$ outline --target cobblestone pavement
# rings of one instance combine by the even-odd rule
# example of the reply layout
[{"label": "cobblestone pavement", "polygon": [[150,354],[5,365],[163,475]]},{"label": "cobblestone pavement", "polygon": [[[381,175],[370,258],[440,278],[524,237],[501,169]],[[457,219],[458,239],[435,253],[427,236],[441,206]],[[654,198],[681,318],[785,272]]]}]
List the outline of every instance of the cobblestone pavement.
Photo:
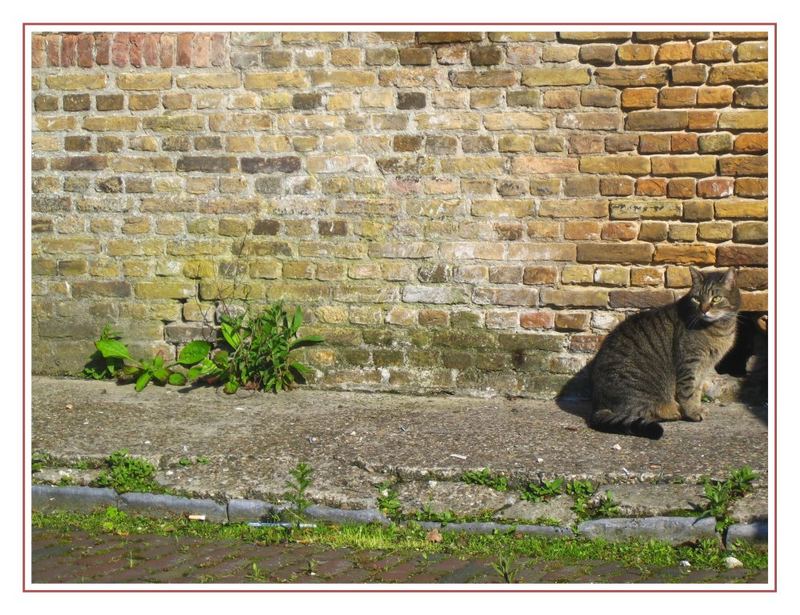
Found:
[{"label": "cobblestone pavement", "polygon": [[[127,536],[107,535],[93,536],[77,530],[66,534],[49,530],[34,529],[32,535],[32,583],[422,583],[499,583],[503,581],[494,568],[491,558],[462,559],[444,554],[424,556],[416,552],[394,553],[373,550],[333,549],[318,545],[289,544],[265,546],[232,541],[170,536],[143,535]],[[686,570],[674,567],[644,572],[607,561],[545,562],[521,558],[513,563],[515,581],[524,583],[767,583],[767,572],[736,569],[721,572],[710,570]]]}]

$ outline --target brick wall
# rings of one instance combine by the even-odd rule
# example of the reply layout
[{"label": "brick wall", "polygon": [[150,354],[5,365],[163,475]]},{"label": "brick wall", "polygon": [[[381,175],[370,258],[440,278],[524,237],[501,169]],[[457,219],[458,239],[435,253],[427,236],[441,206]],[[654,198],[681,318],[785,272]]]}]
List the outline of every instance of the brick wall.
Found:
[{"label": "brick wall", "polygon": [[172,357],[181,343],[204,334],[204,317],[231,288],[256,304],[281,299],[304,306],[310,330],[323,334],[329,343],[308,353],[319,386],[551,395],[589,360],[603,336],[627,311],[671,301],[690,285],[688,266],[739,266],[745,311],[767,310],[767,34],[726,32],[480,33],[259,33],[45,34],[33,36],[32,241],[34,371],[41,373],[79,372],[103,323],[114,323],[138,352],[160,350]]}]

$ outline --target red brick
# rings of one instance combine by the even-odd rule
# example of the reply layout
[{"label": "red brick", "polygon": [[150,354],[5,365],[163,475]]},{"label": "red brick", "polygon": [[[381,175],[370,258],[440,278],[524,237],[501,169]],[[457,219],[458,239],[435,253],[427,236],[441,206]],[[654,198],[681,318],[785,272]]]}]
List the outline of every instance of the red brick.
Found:
[{"label": "red brick", "polygon": [[128,52],[129,38],[127,33],[116,33],[113,38],[112,51],[112,59],[114,66],[121,67],[127,66],[128,62]]},{"label": "red brick", "polygon": [[142,42],[142,57],[147,66],[159,66],[158,42],[160,35],[151,33],[152,34],[146,34]]},{"label": "red brick", "polygon": [[636,195],[643,196],[662,196],[666,195],[667,185],[667,180],[663,178],[638,178],[636,181]]},{"label": "red brick", "polygon": [[94,34],[95,58],[96,65],[108,65],[111,59],[111,35],[106,33]]},{"label": "red brick", "polygon": [[667,188],[667,196],[671,198],[691,198],[695,196],[696,180],[693,178],[678,178],[676,179],[670,179]]},{"label": "red brick", "polygon": [[192,54],[192,44],[194,36],[194,33],[181,33],[177,35],[177,44],[176,65],[187,67],[191,66]]},{"label": "red brick", "polygon": [[603,225],[601,237],[605,240],[614,240],[616,239],[626,241],[636,239],[638,232],[638,224],[634,222],[608,222]]},{"label": "red brick", "polygon": [[44,36],[35,34],[32,37],[31,63],[33,69],[45,67],[46,63],[46,40]]},{"label": "red brick", "polygon": [[193,41],[192,50],[192,65],[196,67],[207,67],[210,65],[211,45],[211,33],[197,33]]},{"label": "red brick", "polygon": [[47,62],[48,66],[60,66],[61,40],[60,35],[54,34],[46,36]]},{"label": "red brick", "polygon": [[211,64],[214,66],[223,66],[227,57],[227,52],[225,44],[226,36],[224,33],[214,33],[212,37],[211,48]]},{"label": "red brick", "polygon": [[768,265],[768,246],[723,245],[718,247],[716,263],[719,266],[763,265]]},{"label": "red brick", "polygon": [[693,153],[698,151],[698,135],[691,133],[679,133],[671,135],[670,143],[670,151],[673,153]]},{"label": "red brick", "polygon": [[77,61],[77,35],[69,34],[62,35],[61,64],[62,67],[68,67],[75,66]]},{"label": "red brick", "polygon": [[129,60],[131,65],[138,68],[142,66],[142,48],[145,35],[142,33],[132,33],[129,37]]},{"label": "red brick", "polygon": [[723,178],[719,177],[707,178],[698,180],[697,185],[697,196],[704,198],[721,198],[733,195],[734,183],[733,178],[727,177]]},{"label": "red brick", "polygon": [[634,194],[634,179],[627,177],[602,177],[600,181],[600,194],[604,196],[628,196]]},{"label": "red brick", "polygon": [[162,34],[160,38],[160,50],[159,55],[161,67],[168,68],[175,65],[176,41],[176,35],[170,34]]},{"label": "red brick", "polygon": [[739,153],[757,154],[766,153],[768,148],[768,135],[765,133],[745,133],[737,136],[734,142],[734,152]]},{"label": "red brick", "polygon": [[93,67],[93,55],[94,39],[93,35],[88,33],[79,35],[77,41],[77,62],[78,66],[85,68]]},{"label": "red brick", "polygon": [[520,327],[527,329],[551,329],[554,327],[555,315],[553,311],[536,311],[534,312],[528,312],[520,314]]}]

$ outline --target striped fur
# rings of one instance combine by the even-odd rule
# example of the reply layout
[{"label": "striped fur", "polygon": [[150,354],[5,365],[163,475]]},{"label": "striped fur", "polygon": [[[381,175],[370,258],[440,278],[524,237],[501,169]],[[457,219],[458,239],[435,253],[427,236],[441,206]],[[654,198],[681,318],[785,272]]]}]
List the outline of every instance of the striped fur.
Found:
[{"label": "striped fur", "polygon": [[597,354],[592,367],[593,406],[590,424],[596,430],[635,435],[658,440],[663,434],[660,421],[681,419],[695,421],[702,420],[701,398],[703,381],[710,371],[732,347],[735,337],[740,298],[733,269],[724,272],[704,272],[691,268],[693,284],[689,293],[673,304],[635,314],[627,319],[608,335]]}]

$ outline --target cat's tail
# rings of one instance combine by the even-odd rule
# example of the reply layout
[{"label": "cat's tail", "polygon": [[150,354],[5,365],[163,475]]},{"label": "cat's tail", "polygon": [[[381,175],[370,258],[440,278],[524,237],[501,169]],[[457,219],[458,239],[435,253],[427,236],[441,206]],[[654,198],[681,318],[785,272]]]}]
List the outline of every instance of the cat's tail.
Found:
[{"label": "cat's tail", "polygon": [[589,423],[591,427],[599,431],[610,433],[616,433],[644,437],[655,440],[660,439],[664,432],[663,428],[658,422],[641,417],[620,415],[608,409],[600,409],[593,412],[590,418]]}]

